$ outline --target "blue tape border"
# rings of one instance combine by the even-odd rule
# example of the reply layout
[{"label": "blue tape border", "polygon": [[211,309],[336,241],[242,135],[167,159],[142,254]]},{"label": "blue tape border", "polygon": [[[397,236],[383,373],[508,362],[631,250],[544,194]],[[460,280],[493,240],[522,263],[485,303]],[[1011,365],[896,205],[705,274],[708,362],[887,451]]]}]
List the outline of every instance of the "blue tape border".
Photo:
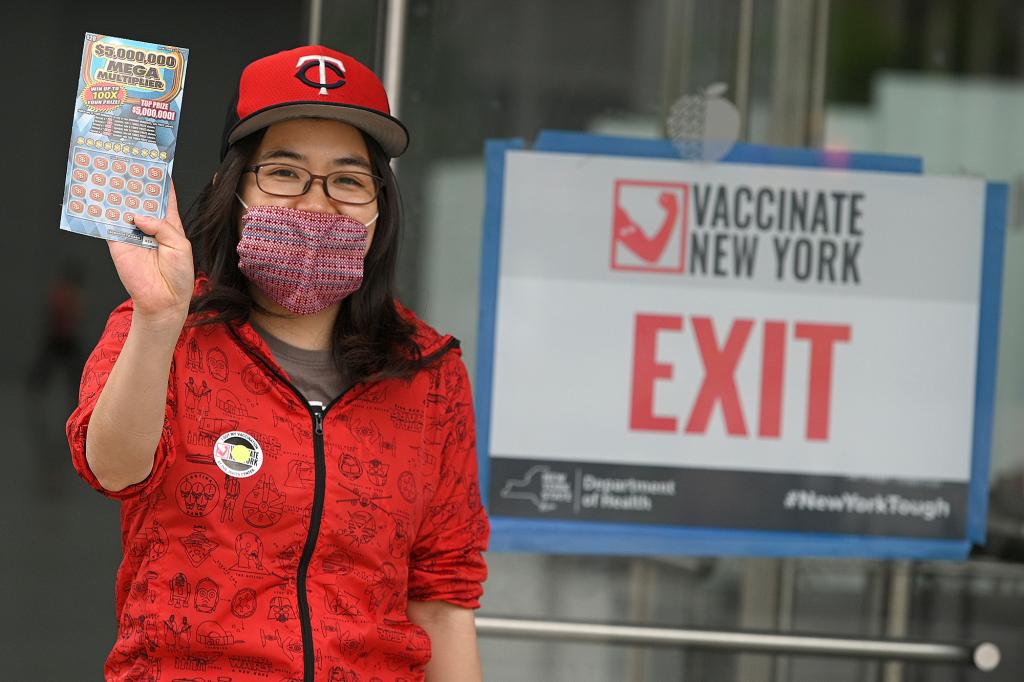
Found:
[{"label": "blue tape border", "polygon": [[635,524],[615,524],[580,521],[549,521],[503,517],[490,517],[492,532],[489,551],[560,554],[733,556],[803,556],[937,559],[964,558],[972,545],[968,540],[925,540],[913,538],[859,536],[848,535],[711,529],[692,527],[663,527]]},{"label": "blue tape border", "polygon": [[975,415],[972,446],[972,460],[970,484],[968,496],[967,538],[977,544],[985,544],[989,494],[989,474],[994,420],[1000,313],[1001,307],[1004,254],[1009,188],[1005,183],[990,183],[986,185],[978,340],[975,395]]},{"label": "blue tape border", "polygon": [[[737,142],[720,162],[805,167],[830,168],[837,169],[922,174],[923,164],[921,157],[878,154],[837,152],[830,150],[778,147]],[[532,150],[537,151],[657,158],[679,160],[680,156],[674,144],[670,140],[601,136],[570,131],[542,130],[538,135]]]},{"label": "blue tape border", "polygon": [[[975,409],[966,537],[961,540],[926,540],[913,538],[732,530],[492,517],[491,551],[621,555],[812,556],[933,559],[963,559],[969,554],[972,542],[984,543],[988,504],[988,476],[994,414],[995,383],[1006,214],[1007,185],[987,183],[986,192]],[[489,446],[504,184],[505,152],[527,148],[522,139],[487,140],[485,148],[486,190],[481,262],[476,387],[477,435],[481,493],[486,505],[489,497]],[[924,171],[921,157],[839,152],[737,143],[721,162],[919,174]],[[532,150],[539,151],[671,159],[680,158],[674,144],[667,140],[603,136],[567,131],[544,130],[539,133]]]},{"label": "blue tape border", "polygon": [[475,407],[478,450],[478,472],[482,501],[487,506],[489,502],[489,443],[495,336],[496,329],[500,252],[500,229],[503,209],[505,156],[506,151],[524,149],[524,142],[520,139],[488,140],[485,144],[485,163],[486,169],[484,227],[482,238],[479,295],[477,366],[475,381]]}]

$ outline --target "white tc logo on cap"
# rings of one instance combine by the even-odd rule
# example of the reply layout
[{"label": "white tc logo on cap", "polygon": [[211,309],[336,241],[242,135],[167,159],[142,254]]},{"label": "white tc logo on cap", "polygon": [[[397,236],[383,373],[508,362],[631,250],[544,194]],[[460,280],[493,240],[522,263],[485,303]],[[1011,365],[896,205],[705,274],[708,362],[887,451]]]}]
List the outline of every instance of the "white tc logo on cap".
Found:
[{"label": "white tc logo on cap", "polygon": [[[298,70],[295,75],[300,80],[311,87],[320,87],[319,94],[326,95],[328,90],[336,88],[345,84],[345,69],[341,60],[323,55],[307,55],[299,58],[296,66]],[[319,64],[319,80],[315,82],[311,81],[306,74],[315,62]],[[331,83],[326,81],[328,67],[339,79]]]}]

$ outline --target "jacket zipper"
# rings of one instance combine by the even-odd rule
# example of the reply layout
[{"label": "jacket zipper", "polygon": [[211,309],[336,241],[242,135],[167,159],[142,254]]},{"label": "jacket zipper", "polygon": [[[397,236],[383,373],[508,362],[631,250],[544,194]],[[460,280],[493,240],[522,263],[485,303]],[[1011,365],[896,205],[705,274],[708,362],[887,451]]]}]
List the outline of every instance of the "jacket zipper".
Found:
[{"label": "jacket zipper", "polygon": [[309,531],[303,552],[297,570],[297,594],[303,646],[304,678],[307,682],[313,682],[314,678],[315,652],[313,644],[313,637],[306,584],[309,565],[317,543],[324,507],[326,472],[323,429],[323,418],[327,408],[320,406],[314,409],[310,408],[313,419],[315,474],[315,485],[313,506],[310,517]]},{"label": "jacket zipper", "polygon": [[303,648],[304,682],[314,682],[315,674],[315,653],[306,586],[309,565],[317,543],[324,507],[326,472],[323,421],[326,412],[346,394],[349,389],[344,391],[327,405],[314,408],[297,388],[273,367],[260,353],[251,350],[233,328],[231,333],[247,352],[265,366],[268,371],[293,392],[306,407],[312,420],[313,434],[315,475],[314,499],[310,516],[309,531],[297,569],[296,584],[298,607]]}]

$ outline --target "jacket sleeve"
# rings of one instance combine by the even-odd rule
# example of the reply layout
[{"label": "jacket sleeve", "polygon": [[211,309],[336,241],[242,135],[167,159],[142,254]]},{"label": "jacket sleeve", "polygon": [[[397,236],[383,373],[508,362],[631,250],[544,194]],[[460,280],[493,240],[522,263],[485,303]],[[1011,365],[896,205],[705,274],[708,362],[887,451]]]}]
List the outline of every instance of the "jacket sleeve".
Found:
[{"label": "jacket sleeve", "polygon": [[409,599],[424,601],[446,601],[463,608],[479,608],[487,569],[482,553],[486,550],[489,536],[489,523],[480,499],[475,441],[475,429],[470,385],[464,364],[458,353],[451,353],[437,370],[449,398],[438,416],[440,424],[437,438],[441,445],[438,457],[439,467],[436,490],[425,503],[424,516],[410,554]]},{"label": "jacket sleeve", "polygon": [[125,500],[150,492],[158,486],[167,470],[173,462],[171,427],[175,406],[173,391],[175,370],[173,360],[171,365],[163,430],[154,459],[153,469],[146,479],[116,492],[105,490],[90,469],[85,456],[86,438],[89,422],[101,392],[126,340],[131,324],[133,307],[130,299],[116,308],[111,314],[99,342],[85,364],[80,388],[78,405],[67,421],[66,430],[74,467],[79,475],[96,490],[111,498]]}]

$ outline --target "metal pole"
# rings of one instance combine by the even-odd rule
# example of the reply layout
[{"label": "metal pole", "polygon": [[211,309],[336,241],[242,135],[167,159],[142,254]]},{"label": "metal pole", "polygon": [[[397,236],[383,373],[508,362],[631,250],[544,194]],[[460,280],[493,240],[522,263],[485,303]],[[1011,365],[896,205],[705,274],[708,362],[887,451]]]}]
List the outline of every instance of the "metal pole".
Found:
[{"label": "metal pole", "polygon": [[403,58],[406,23],[407,0],[387,0],[385,51],[383,79],[386,92],[387,92],[392,116],[399,117]]},{"label": "metal pole", "polygon": [[814,19],[815,25],[813,37],[813,45],[811,81],[811,90],[809,105],[807,144],[813,147],[822,147],[825,140],[825,121],[827,58],[830,4],[828,0],[818,0],[814,10]]},{"label": "metal pole", "polygon": [[660,119],[663,135],[668,137],[667,122],[669,111],[678,98],[687,93],[693,86],[691,75],[695,6],[696,0],[668,0],[665,4],[665,15],[663,19],[664,33],[664,48],[662,70],[663,77],[662,81],[663,97]]},{"label": "metal pole", "polygon": [[[786,633],[793,629],[797,590],[798,570],[798,559],[792,558],[786,558],[781,560],[776,628],[781,632]],[[791,679],[791,659],[787,656],[776,656],[775,661],[775,681],[780,682]]]},{"label": "metal pole", "polygon": [[[643,557],[635,557],[631,560],[630,573],[630,621],[639,622],[651,620],[651,601],[655,594],[656,575],[655,570],[650,561]],[[644,649],[633,649],[629,652],[627,666],[629,682],[642,682],[647,679],[646,671],[647,665],[648,651]]]},{"label": "metal pole", "polygon": [[[888,614],[886,628],[886,634],[890,637],[903,637],[907,634],[910,618],[910,611],[912,591],[912,567],[910,562],[905,560],[891,561],[890,570],[888,604]],[[883,682],[903,682],[903,666],[897,662],[889,662],[885,667],[883,674]]]},{"label": "metal pole", "polygon": [[740,125],[739,140],[747,139],[748,131],[750,82],[751,59],[753,36],[753,23],[754,5],[753,0],[741,0],[739,22],[737,34],[737,57],[734,98],[738,110],[740,114]]},{"label": "metal pole", "polygon": [[551,639],[566,639],[593,642],[666,646],[689,646],[709,649],[758,651],[767,653],[893,659],[928,662],[970,664],[984,672],[992,671],[998,666],[1001,656],[1000,650],[994,643],[960,644],[873,639],[863,639],[817,636],[769,634],[745,632],[683,629],[489,617],[476,617],[476,627],[478,635]]},{"label": "metal pole", "polygon": [[[777,618],[779,609],[781,560],[772,558],[757,558],[751,557],[743,560],[740,600],[737,626],[745,630],[773,631],[779,627]],[[734,682],[773,682],[774,678],[772,662],[764,655],[745,654],[737,657]]]},{"label": "metal pole", "polygon": [[308,44],[312,45],[316,45],[321,42],[322,26],[322,8],[323,0],[310,0],[309,7],[309,17]]}]

